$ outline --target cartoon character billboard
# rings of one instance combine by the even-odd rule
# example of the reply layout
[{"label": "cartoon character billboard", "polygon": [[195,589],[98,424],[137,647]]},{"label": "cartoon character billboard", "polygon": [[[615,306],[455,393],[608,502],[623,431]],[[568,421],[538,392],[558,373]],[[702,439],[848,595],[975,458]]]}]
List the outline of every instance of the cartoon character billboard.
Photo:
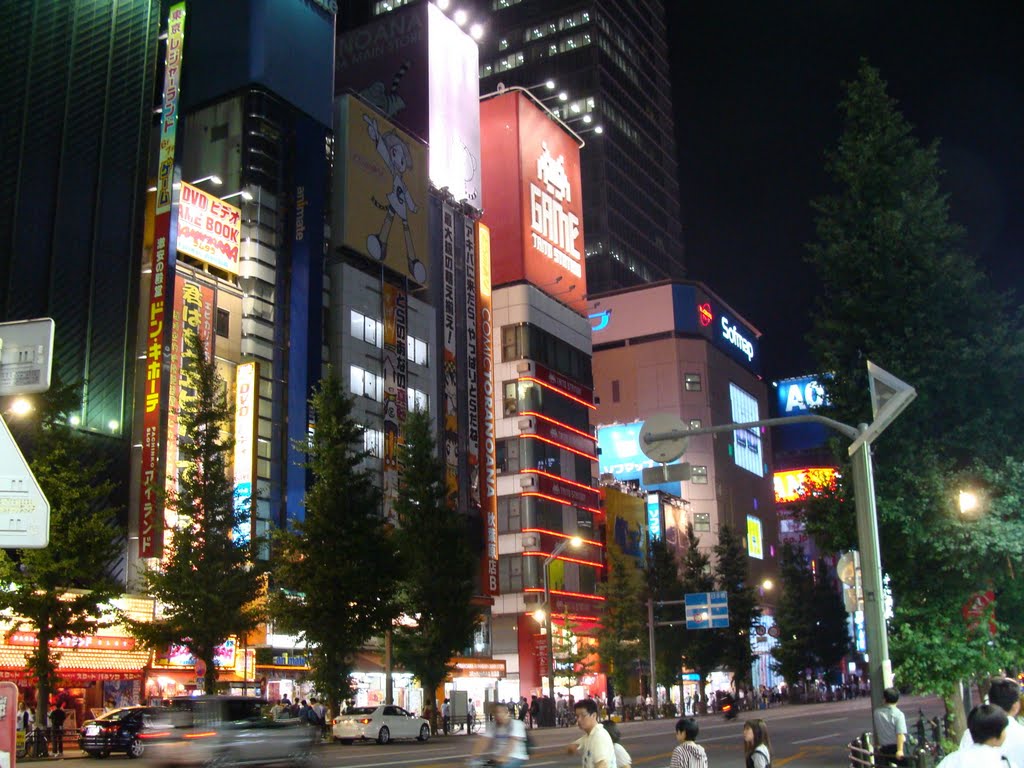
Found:
[{"label": "cartoon character billboard", "polygon": [[352,95],[338,98],[336,111],[337,157],[332,192],[332,230],[336,245],[343,245],[374,260],[422,285],[428,284],[427,151],[425,147]]},{"label": "cartoon character billboard", "polygon": [[608,542],[614,542],[624,554],[636,559],[641,564],[645,562],[647,546],[647,521],[646,498],[632,495],[610,487],[605,493],[606,533]]},{"label": "cartoon character billboard", "polygon": [[482,208],[480,160],[479,51],[475,41],[433,3],[422,2],[397,9],[338,37],[335,55],[335,93],[353,92],[403,129],[429,143],[431,150],[428,162],[429,178],[437,188],[447,188],[456,201],[466,200],[478,210]]}]

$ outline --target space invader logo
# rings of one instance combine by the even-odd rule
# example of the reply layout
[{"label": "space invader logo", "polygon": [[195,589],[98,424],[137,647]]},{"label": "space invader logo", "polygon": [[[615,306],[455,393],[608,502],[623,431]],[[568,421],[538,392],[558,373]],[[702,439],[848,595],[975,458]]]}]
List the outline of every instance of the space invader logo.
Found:
[{"label": "space invader logo", "polygon": [[545,185],[545,190],[559,201],[571,201],[571,189],[564,165],[565,161],[564,155],[555,160],[548,149],[546,142],[542,142],[542,152],[537,161],[537,177]]}]

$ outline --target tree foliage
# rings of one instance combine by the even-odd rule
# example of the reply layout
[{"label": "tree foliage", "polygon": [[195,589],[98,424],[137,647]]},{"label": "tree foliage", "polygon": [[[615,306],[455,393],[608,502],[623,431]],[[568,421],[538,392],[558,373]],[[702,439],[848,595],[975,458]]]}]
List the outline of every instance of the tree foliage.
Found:
[{"label": "tree foliage", "polygon": [[[647,573],[649,594],[654,601],[682,601],[686,594],[680,576],[680,566],[673,552],[662,538],[653,538],[650,544]],[[678,684],[686,638],[686,630],[678,626],[655,627],[655,657],[657,682],[669,691]],[[665,616],[680,615],[681,607],[677,605],[658,610],[655,606],[655,620],[664,621]]]},{"label": "tree foliage", "polygon": [[817,660],[813,649],[814,603],[814,579],[806,556],[802,548],[786,543],[783,548],[780,564],[780,590],[775,615],[775,623],[779,631],[778,643],[772,650],[773,666],[790,684],[791,693],[795,692],[797,682],[805,679],[805,670],[816,668]]},{"label": "tree foliage", "polygon": [[332,712],[338,712],[341,701],[352,695],[351,675],[354,670],[354,654],[372,637],[389,629],[396,614],[397,571],[394,567],[395,544],[382,516],[380,493],[365,465],[364,430],[353,418],[353,401],[332,371],[328,373],[310,399],[315,428],[308,444],[301,445],[312,480],[305,499],[305,516],[290,530],[278,530],[273,537],[273,581],[269,602],[269,613],[282,631],[295,634],[305,643],[312,662],[311,678],[317,691],[327,698]]},{"label": "tree foliage", "polygon": [[[938,143],[922,145],[890,96],[878,72],[863,62],[857,80],[848,84],[840,107],[845,127],[836,147],[827,157],[835,191],[816,201],[817,235],[807,257],[818,276],[819,291],[814,326],[808,338],[821,370],[828,372],[829,415],[851,424],[871,421],[865,361],[872,360],[917,388],[917,398],[874,444],[876,489],[883,566],[890,578],[895,608],[892,651],[899,680],[950,696],[955,681],[988,668],[971,649],[958,608],[978,589],[994,589],[1000,605],[1020,606],[1020,583],[1013,578],[1012,564],[1020,558],[1020,507],[1005,503],[1016,498],[1023,449],[1015,433],[1024,411],[1024,400],[1016,391],[1024,377],[1021,312],[991,286],[964,247],[963,230],[950,220],[948,198],[941,188]],[[807,505],[808,530],[834,551],[854,545],[851,487],[845,479],[833,496]],[[966,483],[987,488],[990,504],[978,520],[964,520],[956,510],[957,491]],[[1015,636],[1001,632],[993,641],[987,659],[1000,657],[1016,648]],[[944,658],[954,666],[936,665],[935,644],[945,636]]]},{"label": "tree foliage", "polygon": [[258,543],[250,533],[251,515],[247,504],[235,504],[233,480],[227,474],[234,441],[227,430],[233,415],[224,383],[195,332],[186,333],[188,354],[183,370],[186,390],[192,394],[181,402],[179,452],[181,464],[177,490],[166,498],[166,509],[174,514],[166,541],[163,561],[143,572],[144,589],[162,606],[162,612],[152,623],[131,622],[132,632],[151,647],[160,648],[172,644],[186,646],[195,659],[206,662],[205,689],[214,693],[218,674],[214,661],[217,647],[233,636],[241,637],[255,628],[263,617],[263,575],[255,559]]},{"label": "tree foliage", "polygon": [[49,696],[57,682],[60,653],[49,642],[63,636],[88,636],[105,626],[99,617],[110,610],[110,601],[122,592],[121,586],[108,575],[108,567],[122,552],[114,531],[118,511],[109,505],[115,486],[109,478],[108,466],[88,437],[66,427],[66,414],[79,403],[78,387],[59,384],[39,399],[38,411],[12,430],[51,508],[48,546],[41,549],[0,550],[0,609],[6,618],[13,620],[11,631],[35,631],[38,643],[29,655],[28,670],[38,680],[37,722],[44,723]]},{"label": "tree foliage", "polygon": [[[706,709],[707,702],[705,688],[708,675],[721,663],[723,656],[723,647],[717,632],[710,630],[681,630],[683,664],[699,674],[699,690],[700,708]],[[716,587],[710,556],[700,545],[700,539],[696,536],[692,524],[688,524],[686,531],[686,548],[681,570],[681,580],[683,593],[700,593],[714,591]]]},{"label": "tree foliage", "polygon": [[435,691],[450,673],[450,660],[470,646],[480,617],[480,610],[473,600],[475,559],[469,544],[469,522],[456,509],[446,490],[444,466],[437,453],[433,424],[428,412],[416,411],[408,415],[404,428],[404,443],[399,450],[399,461],[404,466],[401,491],[394,505],[397,516],[398,571],[401,576],[399,593],[402,610],[415,621],[415,626],[402,625],[396,628],[394,636],[395,658],[419,679],[432,712],[437,712]]},{"label": "tree foliage", "polygon": [[624,554],[616,543],[609,541],[606,552],[608,572],[607,580],[598,586],[599,594],[605,598],[601,626],[597,632],[599,657],[603,666],[607,671],[616,692],[621,693],[628,690],[630,677],[634,675],[638,663],[647,658],[645,588],[644,575],[637,566],[635,558]]},{"label": "tree foliage", "polygon": [[565,613],[561,618],[561,630],[554,634],[552,640],[552,651],[557,677],[570,679],[572,686],[580,685],[583,678],[592,673],[595,666],[592,649],[582,637],[577,633],[578,626],[569,613]]},{"label": "tree foliage", "polygon": [[818,668],[824,672],[827,682],[837,683],[842,681],[841,672],[838,665],[850,650],[850,638],[847,625],[848,615],[845,609],[839,586],[827,570],[822,569],[816,578],[811,596],[815,622],[811,630],[811,645]]},{"label": "tree foliage", "polygon": [[719,630],[722,652],[722,662],[732,671],[736,685],[749,681],[753,662],[753,652],[750,640],[751,628],[761,614],[755,589],[749,583],[749,569],[747,552],[744,541],[730,525],[725,524],[720,527],[718,542],[714,548],[716,559],[716,578],[719,589],[728,593],[730,626],[728,630]]}]

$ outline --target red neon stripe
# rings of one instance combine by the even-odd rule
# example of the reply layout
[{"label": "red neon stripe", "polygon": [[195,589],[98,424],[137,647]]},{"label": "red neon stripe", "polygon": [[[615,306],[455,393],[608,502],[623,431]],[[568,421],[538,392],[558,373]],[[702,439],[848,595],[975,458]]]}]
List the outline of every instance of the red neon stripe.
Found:
[{"label": "red neon stripe", "polygon": [[[597,595],[571,592],[551,589],[549,593],[554,595],[558,595],[572,597],[577,597],[585,599],[590,599],[598,601],[605,601],[605,597]],[[524,592],[528,592],[543,593],[543,588],[524,588]]]},{"label": "red neon stripe", "polygon": [[567,450],[588,459],[592,461],[597,461],[596,455],[589,454],[538,435],[530,433],[524,433],[519,436],[523,438],[536,439],[562,449]]},{"label": "red neon stripe", "polygon": [[[532,527],[522,529],[522,533],[538,533],[550,535],[557,538],[568,539],[574,538],[574,536],[561,532],[545,529]],[[601,548],[604,546],[601,542],[593,540],[588,540],[581,537],[580,536],[582,543]]]},{"label": "red neon stripe", "polygon": [[596,410],[596,406],[592,403],[588,402],[546,382],[540,380],[534,377],[528,376],[522,376],[517,380],[522,381],[532,381],[545,388],[549,389],[590,409]]},{"label": "red neon stripe", "polygon": [[588,433],[573,427],[567,424],[540,413],[532,411],[522,411],[517,415],[526,416],[533,416],[554,424],[566,429],[592,441],[597,442],[597,438]]},{"label": "red neon stripe", "polygon": [[600,497],[601,491],[591,486],[587,485],[537,469],[521,470],[520,474],[535,474],[544,476],[552,479],[561,482],[589,491]]},{"label": "red neon stripe", "polygon": [[570,506],[597,514],[605,514],[602,510],[582,505],[577,505],[562,499],[537,492],[529,491],[530,492],[525,491],[520,495],[525,496],[534,496],[555,502],[561,505],[565,505]]},{"label": "red neon stripe", "polygon": [[[599,562],[591,561],[559,555],[555,559],[573,563],[591,566],[598,568],[603,568],[605,565]],[[525,556],[546,557],[549,553],[541,552],[527,551],[522,553]]]}]

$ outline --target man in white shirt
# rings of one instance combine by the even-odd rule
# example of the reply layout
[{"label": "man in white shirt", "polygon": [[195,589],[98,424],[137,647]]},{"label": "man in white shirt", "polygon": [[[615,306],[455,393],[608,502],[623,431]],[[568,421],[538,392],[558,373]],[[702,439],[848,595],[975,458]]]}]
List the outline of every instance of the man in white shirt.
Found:
[{"label": "man in white shirt", "polygon": [[526,727],[524,722],[511,716],[510,706],[500,703],[495,705],[493,710],[494,720],[486,726],[484,738],[477,740],[473,750],[473,763],[478,764],[485,753],[489,754],[494,763],[502,768],[519,768],[528,760]]},{"label": "man in white shirt", "polygon": [[[993,677],[990,681],[988,696],[989,703],[1001,709],[1008,717],[1004,740],[1001,744],[1000,751],[1015,768],[1024,768],[1024,727],[1018,723],[1016,718],[1020,711],[1020,687],[1016,680],[1004,677]],[[972,733],[969,728],[964,734],[961,741],[961,749],[978,741],[972,737]]]},{"label": "man in white shirt", "polygon": [[1008,718],[1006,712],[994,704],[986,704],[975,707],[968,716],[968,727],[969,743],[949,755],[939,764],[938,768],[1016,768],[1016,764],[1006,758],[1002,751],[1005,744],[1008,722],[1013,718]]},{"label": "man in white shirt", "polygon": [[582,768],[617,768],[614,744],[609,734],[599,722],[597,704],[591,699],[584,699],[576,702],[574,709],[578,727],[584,732],[584,736],[571,744],[567,750],[570,754],[580,753]]}]

